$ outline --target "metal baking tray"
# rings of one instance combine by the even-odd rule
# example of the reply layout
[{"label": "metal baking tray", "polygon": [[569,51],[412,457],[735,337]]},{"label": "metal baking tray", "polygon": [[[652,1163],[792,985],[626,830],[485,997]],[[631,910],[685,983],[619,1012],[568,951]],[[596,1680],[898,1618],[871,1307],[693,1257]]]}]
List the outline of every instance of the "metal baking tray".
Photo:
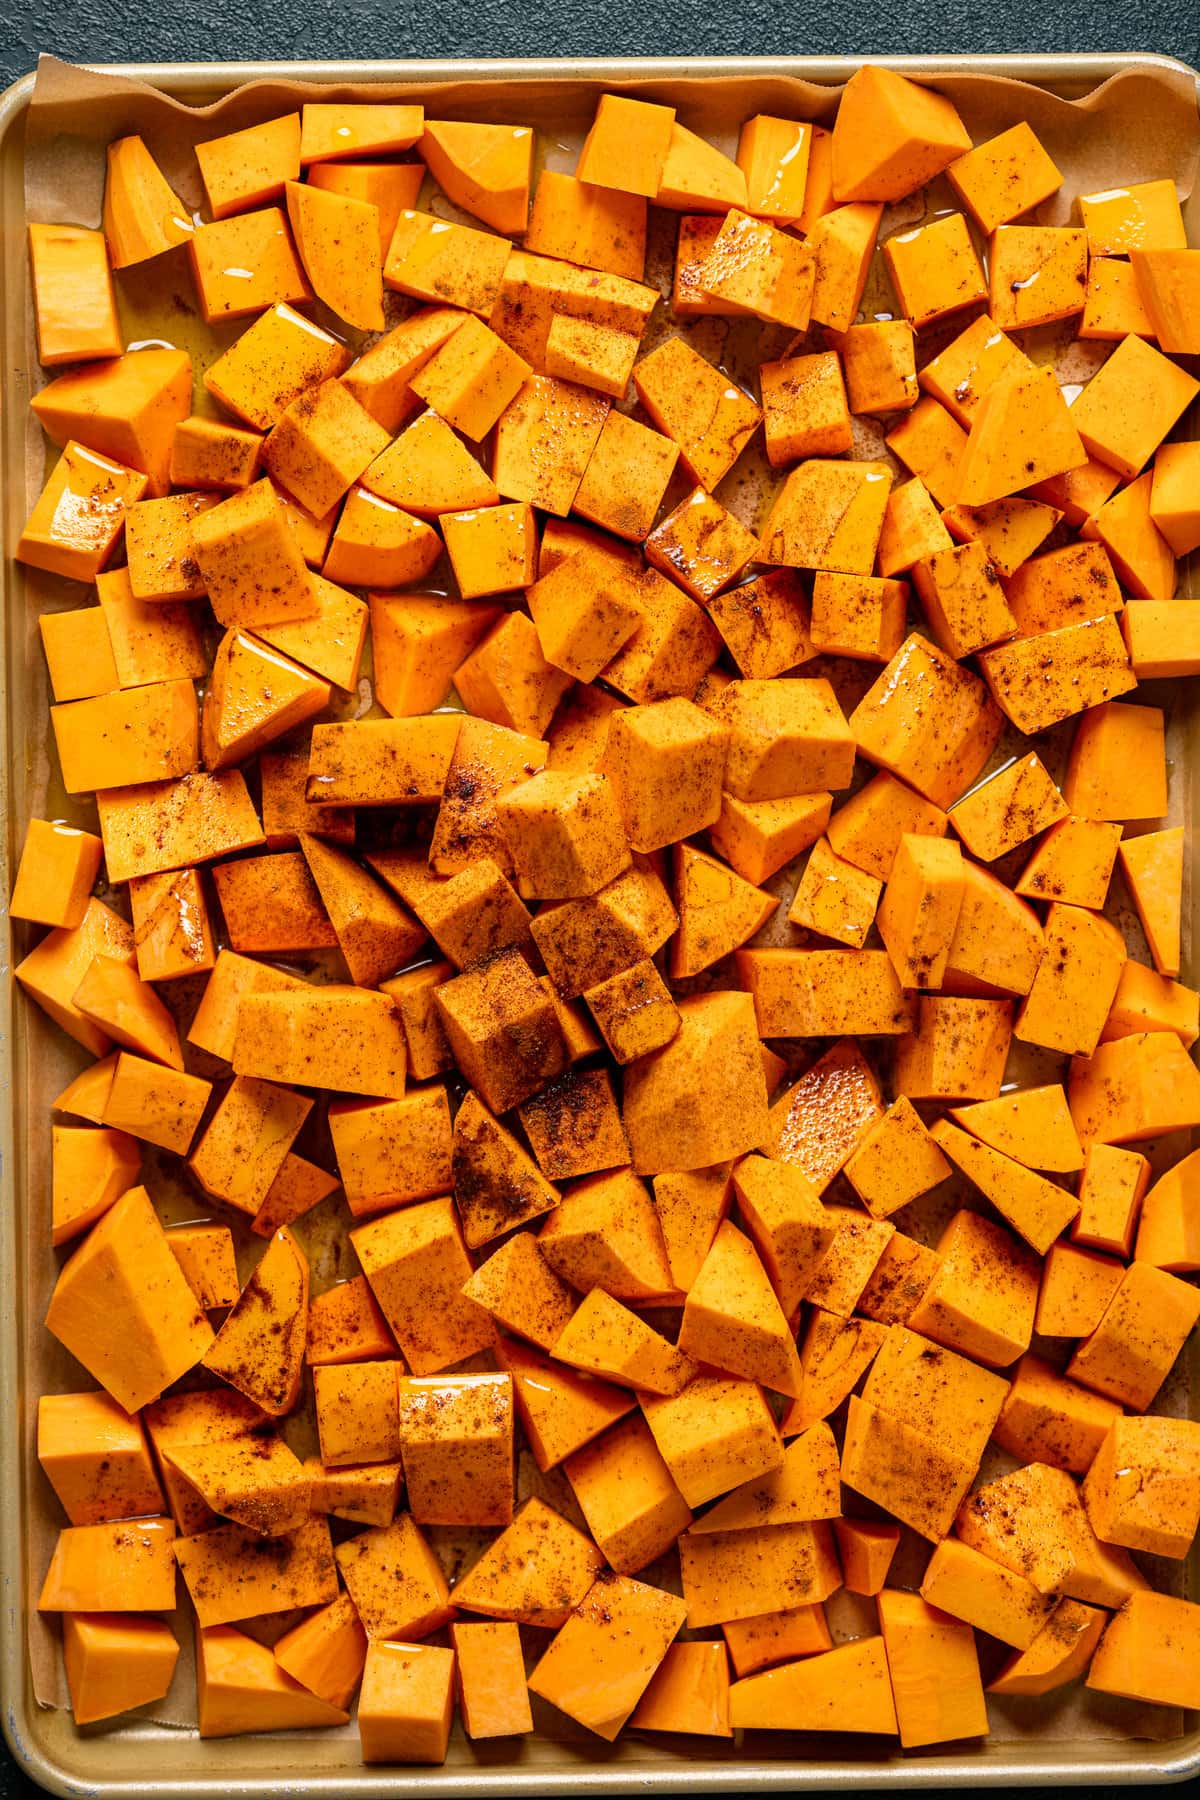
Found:
[{"label": "metal baking tray", "polygon": [[[26,1627],[37,1588],[26,1545],[34,1508],[42,1501],[34,1452],[40,1308],[47,1273],[40,1234],[30,1230],[33,1197],[45,1164],[29,1122],[45,1120],[57,1034],[34,1008],[17,1001],[10,981],[0,1016],[0,1363],[6,1390],[0,1410],[0,1692],[4,1731],[19,1766],[54,1794],[112,1797],[297,1795],[309,1800],[367,1800],[367,1796],[529,1796],[1068,1785],[1176,1782],[1200,1772],[1200,1722],[1190,1714],[1181,1734],[1167,1741],[1053,1737],[1054,1723],[1022,1737],[909,1755],[848,1738],[757,1733],[748,1744],[635,1738],[610,1746],[595,1737],[472,1744],[456,1730],[444,1768],[363,1768],[355,1741],[340,1733],[290,1733],[202,1742],[193,1733],[138,1719],[78,1732],[68,1710],[39,1707],[32,1688]],[[689,121],[703,129],[703,97],[694,83],[739,84],[746,117],[755,111],[756,84],[784,77],[840,85],[859,64],[848,58],[734,57],[729,58],[261,63],[111,65],[109,72],[146,82],[188,105],[204,106],[251,79],[341,84],[414,83],[430,101],[444,83],[573,82],[593,94],[629,83],[654,83],[654,97],[670,100],[673,84],[688,83]],[[29,429],[27,402],[39,380],[27,361],[23,167],[25,119],[35,79],[29,74],[0,96],[0,222],[4,276],[0,307],[5,399],[0,427],[0,498],[7,546],[24,523],[28,460],[41,454]],[[27,574],[5,561],[0,576],[0,707],[7,729],[0,778],[8,829],[0,842],[0,883],[8,894],[11,865],[35,799],[50,787],[45,685]],[[1068,99],[1085,95],[1109,77],[1133,66],[1180,72],[1200,88],[1200,74],[1169,57],[1095,54],[878,58],[913,76],[970,72],[1028,80]],[[1199,701],[1176,710],[1171,751],[1184,773],[1184,810],[1197,820],[1190,770],[1200,767]],[[26,927],[17,927],[3,951],[9,968],[26,949]],[[1191,242],[1200,241],[1200,192],[1187,203]],[[1194,1558],[1186,1591],[1200,1598]],[[1194,565],[1184,590],[1200,593]],[[1192,918],[1200,888],[1192,878]]]}]

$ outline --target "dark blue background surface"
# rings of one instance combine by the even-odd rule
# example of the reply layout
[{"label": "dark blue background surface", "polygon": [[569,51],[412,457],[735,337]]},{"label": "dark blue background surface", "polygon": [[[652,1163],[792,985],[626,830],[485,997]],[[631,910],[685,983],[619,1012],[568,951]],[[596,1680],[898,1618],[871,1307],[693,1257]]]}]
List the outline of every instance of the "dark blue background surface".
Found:
[{"label": "dark blue background surface", "polygon": [[[1016,0],[988,0],[966,8],[946,0],[909,0],[902,6],[843,0],[738,0],[723,6],[711,0],[526,0],[434,0],[409,8],[365,0],[189,0],[183,7],[168,0],[71,0],[67,6],[0,0],[0,88],[32,68],[43,49],[77,62],[519,56],[779,54],[854,55],[1026,52],[1158,52],[1200,65],[1200,10],[1193,0],[1142,0],[1131,6]],[[0,1800],[35,1791],[16,1770],[0,1740]],[[1200,1800],[1200,1781],[1174,1791]]]}]

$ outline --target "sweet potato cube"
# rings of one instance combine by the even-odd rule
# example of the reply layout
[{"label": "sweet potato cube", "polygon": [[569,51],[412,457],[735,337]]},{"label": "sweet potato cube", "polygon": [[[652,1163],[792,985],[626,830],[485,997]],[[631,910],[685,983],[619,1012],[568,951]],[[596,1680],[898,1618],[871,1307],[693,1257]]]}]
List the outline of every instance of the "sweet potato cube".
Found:
[{"label": "sweet potato cube", "polygon": [[878,1597],[879,1616],[902,1744],[906,1749],[988,1734],[989,1726],[973,1630],[969,1624],[955,1620],[917,1595],[885,1588]]},{"label": "sweet potato cube", "polygon": [[132,964],[134,957],[132,934],[125,921],[98,899],[90,898],[78,925],[53,930],[17,965],[16,977],[27,994],[67,1033],[97,1057],[107,1052],[111,1041],[107,1033],[83,1014],[74,1003],[73,995],[94,959],[100,954]]},{"label": "sweet potato cube", "polygon": [[712,1246],[687,1295],[679,1346],[700,1360],[793,1396],[799,1389],[800,1362],[769,1277],[750,1240],[726,1220],[718,1230]]},{"label": "sweet potato cube", "polygon": [[348,1593],[341,1596],[308,1616],[278,1639],[274,1647],[275,1660],[284,1673],[332,1706],[348,1709],[359,1686],[369,1643]]},{"label": "sweet potato cube", "polygon": [[466,600],[528,587],[535,579],[537,560],[537,535],[532,509],[516,503],[441,515],[441,525],[461,596]]},{"label": "sweet potato cube", "polygon": [[67,1527],[60,1530],[37,1603],[39,1610],[72,1613],[173,1611],[175,1606],[174,1525],[168,1518],[141,1519],[136,1525],[103,1523]]},{"label": "sweet potato cube", "polygon": [[97,606],[67,612],[42,613],[38,621],[54,701],[64,702],[111,693],[120,685],[105,616]]},{"label": "sweet potato cube", "polygon": [[124,530],[127,508],[140,499],[147,487],[148,477],[70,439],[65,446],[21,532],[13,556],[29,566],[77,580],[92,581],[109,560]]},{"label": "sweet potato cube", "polygon": [[854,203],[832,206],[813,222],[807,238],[816,262],[811,305],[811,319],[835,331],[845,332],[854,324],[862,303],[883,210],[880,203]]},{"label": "sweet potato cube", "polygon": [[[614,411],[609,411],[590,452],[571,506],[584,518],[628,542],[639,543],[648,537],[679,456],[679,449],[672,439]],[[680,579],[674,562],[670,560],[667,572]],[[558,383],[565,391],[568,384]]]},{"label": "sweet potato cube", "polygon": [[910,1316],[910,1328],[991,1367],[1005,1368],[1027,1350],[1033,1329],[1038,1290],[1038,1268],[1034,1255],[1002,1226],[971,1212],[961,1211],[954,1215],[938,1240],[939,1268],[919,1305]]},{"label": "sweet potato cube", "polygon": [[93,834],[58,822],[30,819],[9,906],[10,916],[46,925],[73,929],[82,923],[99,869],[103,848],[101,840]]},{"label": "sweet potato cube", "polygon": [[530,1689],[606,1740],[613,1741],[644,1692],[688,1612],[681,1599],[621,1575],[607,1575],[593,1585],[552,1642],[530,1677]]},{"label": "sweet potato cube", "polygon": [[679,1545],[683,1588],[690,1621],[697,1626],[721,1623],[728,1618],[761,1616],[762,1612],[779,1611],[785,1603],[820,1604],[841,1582],[832,1529],[823,1519],[812,1523],[772,1523],[763,1527],[747,1521],[744,1529],[704,1532],[694,1526],[681,1537]]},{"label": "sweet potato cube", "polygon": [[723,1622],[721,1629],[735,1674],[744,1677],[777,1663],[791,1663],[796,1659],[832,1648],[832,1640],[825,1621],[824,1609],[819,1602],[738,1620]]},{"label": "sweet potato cube", "polygon": [[40,1396],[37,1414],[37,1457],[72,1526],[92,1525],[115,1519],[135,1518],[164,1512],[163,1496],[153,1469],[143,1421],[129,1414],[103,1390],[87,1393]]},{"label": "sweet potato cube", "polygon": [[930,1134],[910,1101],[901,1094],[884,1115],[868,1130],[845,1163],[845,1175],[873,1218],[886,1218],[936,1186],[950,1174],[950,1166],[934,1138]]},{"label": "sweet potato cube", "polygon": [[744,879],[756,883],[763,882],[819,839],[829,821],[833,795],[823,792],[761,802],[745,802],[727,793],[723,794],[721,815],[710,830],[713,844]]},{"label": "sweet potato cube", "polygon": [[189,1160],[189,1168],[205,1192],[248,1214],[255,1215],[275,1179],[312,1106],[311,1101],[289,1089],[236,1075]]},{"label": "sweet potato cube", "polygon": [[915,1031],[899,1039],[894,1079],[897,1091],[911,1099],[982,1100],[998,1098],[1012,1033],[1011,1007],[1007,1001],[946,998],[937,995],[919,998]]},{"label": "sweet potato cube", "polygon": [[878,1595],[884,1586],[900,1537],[900,1527],[853,1518],[835,1518],[833,1527],[843,1574],[843,1582],[848,1591],[872,1597]]},{"label": "sweet potato cube", "polygon": [[1081,1338],[1089,1334],[1098,1323],[1122,1276],[1122,1266],[1114,1260],[1067,1244],[1055,1243],[1046,1254],[1034,1327],[1040,1336]]},{"label": "sweet potato cube", "polygon": [[918,560],[942,550],[949,549],[953,542],[923,480],[916,477],[895,487],[889,495],[877,547],[876,564],[880,577],[886,578],[908,573]]},{"label": "sweet potato cube", "polygon": [[566,1046],[553,1007],[518,950],[506,948],[490,962],[460,975],[437,990],[436,1000],[442,1024],[460,1068],[494,1112],[503,1112],[527,1099],[566,1067]]},{"label": "sweet potato cube", "polygon": [[963,1506],[956,1527],[964,1542],[1001,1566],[1025,1577],[1038,1591],[1053,1598],[1059,1591],[1094,1604],[1116,1607],[1146,1582],[1126,1552],[1102,1545],[1093,1532],[1072,1476],[1057,1468],[1033,1464],[996,1479],[976,1491]]},{"label": "sweet potato cube", "polygon": [[610,1052],[618,1063],[627,1064],[662,1048],[674,1038],[680,1029],[680,1015],[673,999],[653,962],[646,959],[584,991],[584,999]]},{"label": "sweet potato cube", "polygon": [[1197,1695],[1197,1645],[1200,1641],[1200,1606],[1164,1594],[1141,1592],[1132,1594],[1120,1612],[1110,1620],[1089,1667],[1085,1685],[1100,1692],[1120,1694],[1132,1700],[1184,1707],[1194,1706]]},{"label": "sweet potato cube", "polygon": [[625,1080],[624,1119],[638,1172],[648,1174],[704,1167],[758,1146],[767,1136],[766,1091],[752,1001],[748,996],[725,993],[695,996],[680,1004],[680,1030],[658,1056],[631,1066]]},{"label": "sweet potato cube", "polygon": [[774,895],[763,893],[715,859],[681,842],[675,853],[676,893],[680,924],[671,947],[671,973],[673,978],[695,974],[712,965],[755,934],[774,913],[778,904]]},{"label": "sweet potato cube", "polygon": [[569,999],[650,957],[667,941],[679,922],[666,889],[651,867],[635,864],[591,897],[542,906],[534,917],[533,937],[560,998]]},{"label": "sweet potato cube", "polygon": [[225,1624],[198,1628],[196,1648],[199,1734],[203,1738],[225,1737],[253,1732],[335,1725],[346,1723],[349,1714],[286,1673],[268,1647]]},{"label": "sweet potato cube", "polygon": [[1102,1611],[1070,1599],[1059,1601],[1028,1650],[1016,1653],[988,1686],[988,1693],[1043,1695],[1077,1679],[1085,1673],[1108,1616]]},{"label": "sweet potato cube", "polygon": [[1107,498],[1086,525],[1087,535],[1096,537],[1106,550],[1122,584],[1131,594],[1142,599],[1172,600],[1178,584],[1178,569],[1169,542],[1159,531],[1150,512],[1153,477],[1148,472]]},{"label": "sweet potato cube", "polygon": [[692,1735],[725,1737],[733,1735],[729,1719],[729,1677],[725,1646],[714,1642],[672,1643],[631,1718],[634,1729],[685,1732]]},{"label": "sweet potato cube", "polygon": [[904,640],[908,595],[908,583],[869,576],[819,572],[814,581],[810,641],[813,653],[838,655],[869,662],[889,662]]},{"label": "sweet potato cube", "polygon": [[536,738],[547,727],[560,700],[571,684],[569,675],[549,663],[543,655],[536,628],[523,612],[506,613],[454,673],[455,687],[471,713],[506,729]]},{"label": "sweet potato cube", "polygon": [[[1043,1257],[1076,1215],[1079,1203],[1068,1190],[1050,1181],[943,1119],[932,1128],[932,1138],[942,1152],[986,1195],[999,1214]],[[1048,1331],[1048,1326],[1039,1322],[1038,1331]]]},{"label": "sweet potato cube", "polygon": [[899,200],[925,184],[972,145],[952,102],[930,89],[919,86],[894,70],[868,64],[856,72],[843,93],[832,140],[834,192],[839,200]]},{"label": "sweet potato cube", "polygon": [[1088,383],[1071,410],[1071,419],[1089,455],[1111,466],[1127,481],[1135,477],[1153,454],[1199,391],[1200,385],[1162,353],[1132,333],[1124,338]]},{"label": "sweet potato cube", "polygon": [[[1181,917],[1184,850],[1183,827],[1177,827],[1128,839],[1119,846],[1119,857],[1158,973],[1168,976],[1178,975],[1180,967]],[[1157,797],[1153,776],[1141,790],[1143,803],[1152,804]],[[1142,760],[1149,763],[1157,774],[1157,755]],[[1127,764],[1123,776],[1130,773]]]},{"label": "sweet potato cube", "polygon": [[63,1653],[72,1713],[76,1726],[97,1722],[164,1697],[169,1688],[179,1654],[179,1645],[170,1627],[162,1619],[126,1617],[113,1612],[66,1613],[63,1620]]},{"label": "sweet potato cube", "polygon": [[46,1316],[46,1326],[127,1412],[135,1412],[199,1362],[214,1341],[212,1331],[171,1251],[145,1188],[131,1188],[106,1212],[60,1271]]},{"label": "sweet potato cube", "polygon": [[966,306],[982,301],[988,296],[983,273],[962,213],[952,213],[891,236],[884,246],[884,259],[903,314],[918,330]]},{"label": "sweet potato cube", "polygon": [[454,1710],[456,1658],[453,1650],[429,1645],[378,1639],[368,1645],[357,1712],[363,1763],[441,1764],[445,1762]]},{"label": "sweet potato cube", "polygon": [[1163,1383],[1200,1312],[1200,1299],[1185,1282],[1144,1262],[1135,1262],[1126,1270],[1095,1330],[1078,1347],[1066,1373],[1101,1394],[1142,1411],[1149,1406]]},{"label": "sweet potato cube", "polygon": [[695,599],[705,604],[737,577],[756,553],[757,539],[740,520],[699,486],[650,532],[643,547],[649,563],[674,580]]},{"label": "sweet potato cube", "polygon": [[655,426],[678,444],[682,462],[694,479],[710,493],[733,465],[762,417],[757,405],[717,371],[681,338],[672,336],[636,365],[633,379],[638,396]]},{"label": "sweet potato cube", "polygon": [[395,1347],[391,1333],[364,1276],[356,1276],[313,1297],[310,1303],[305,1360],[313,1367],[389,1356]]},{"label": "sweet potato cube", "polygon": [[753,218],[736,207],[730,208],[695,278],[701,295],[726,303],[765,322],[788,326],[796,332],[807,330],[813,302],[815,263],[812,248],[780,231],[767,221]]},{"label": "sweet potato cube", "polygon": [[[885,1111],[876,1078],[856,1043],[847,1039],[833,1045],[771,1108],[767,1154],[798,1167],[819,1191],[825,1188],[845,1163],[858,1142]],[[887,958],[877,953],[886,968]]]},{"label": "sweet potato cube", "polygon": [[968,151],[949,165],[945,173],[956,195],[967,208],[981,231],[986,234],[1026,213],[1058,190],[1064,178],[1030,127],[1024,120]]},{"label": "sweet potato cube", "polygon": [[770,510],[759,545],[758,560],[771,564],[864,575],[872,573],[892,473],[885,464],[866,462],[843,463],[811,458],[789,473]]},{"label": "sweet potato cube", "polygon": [[966,1456],[852,1394],[846,1424],[841,1467],[842,1484],[885,1508],[899,1521],[933,1542],[939,1542],[950,1528],[959,1505],[971,1486],[977,1467],[977,1458]]},{"label": "sweet potato cube", "polygon": [[432,1374],[492,1344],[495,1335],[489,1315],[460,1292],[471,1271],[452,1200],[433,1199],[392,1212],[358,1227],[350,1236],[375,1296],[414,1374]]},{"label": "sweet potato cube", "polygon": [[643,1417],[637,1412],[567,1459],[565,1471],[592,1534],[608,1562],[619,1574],[634,1575],[666,1551],[693,1519]]},{"label": "sweet potato cube", "polygon": [[123,346],[105,237],[103,232],[70,225],[29,223],[28,234],[39,362],[45,367],[120,356]]},{"label": "sweet potato cube", "polygon": [[1029,1581],[960,1541],[948,1537],[936,1548],[921,1585],[921,1594],[928,1604],[1021,1650],[1029,1649],[1057,1603],[1057,1596],[1043,1596]]},{"label": "sweet potato cube", "polygon": [[369,1639],[424,1638],[454,1617],[446,1580],[426,1538],[409,1513],[402,1513],[389,1525],[368,1530],[337,1545],[335,1559]]},{"label": "sweet potato cube", "polygon": [[[606,268],[611,275],[626,275],[630,281],[640,281],[646,267],[646,195],[622,193],[614,187],[601,187],[554,169],[544,169],[538,179],[524,247],[589,268]],[[558,325],[558,319],[551,327],[551,336]]]},{"label": "sweet potato cube", "polygon": [[263,1434],[205,1443],[176,1444],[167,1457],[178,1479],[191,1485],[206,1507],[263,1537],[274,1538],[303,1526],[310,1512],[310,1482],[304,1468],[282,1439]]},{"label": "sweet potato cube", "polygon": [[629,851],[613,782],[603,774],[575,774],[564,771],[543,771],[497,800],[497,816],[511,852],[523,891],[540,899],[578,898],[596,893],[629,866]]},{"label": "sweet potato cube", "polygon": [[807,124],[759,113],[742,125],[736,163],[746,179],[748,211],[784,224],[799,220],[804,208],[810,153],[817,128]]},{"label": "sweet potato cube", "polygon": [[399,1384],[399,1438],[412,1517],[420,1524],[507,1526],[513,1517],[513,1382],[506,1373],[426,1378],[401,1377]]},{"label": "sweet potato cube", "polygon": [[450,1628],[451,1642],[456,1657],[460,1704],[465,1732],[473,1740],[507,1737],[531,1731],[533,1726],[518,1628],[514,1622],[456,1622]]},{"label": "sweet potato cube", "polygon": [[724,778],[728,791],[741,800],[753,802],[848,786],[854,762],[854,740],[827,681],[796,680],[763,682],[747,681],[731,683],[721,700],[719,717],[731,733]]},{"label": "sweet potato cube", "polygon": [[[560,517],[571,510],[609,413],[611,402],[573,383],[534,374],[502,411],[496,429],[493,470],[496,487],[505,498],[539,506]],[[550,434],[557,453],[549,463],[539,450]]]},{"label": "sweet potato cube", "polygon": [[723,722],[714,722],[690,701],[676,698],[624,709],[612,717],[603,769],[609,778],[630,844],[637,850],[648,853],[703,830],[717,819],[731,733]]},{"label": "sweet potato cube", "polygon": [[351,1213],[357,1218],[446,1192],[451,1184],[451,1125],[445,1090],[440,1084],[414,1090],[401,1099],[381,1101],[334,1101],[329,1108],[329,1123],[339,1170]]},{"label": "sweet potato cube", "polygon": [[582,148],[576,170],[577,180],[654,199],[660,186],[675,119],[674,108],[605,93],[600,97],[595,118]]},{"label": "sweet potato cube", "polygon": [[1186,1557],[1200,1522],[1200,1426],[1189,1420],[1119,1417],[1114,1420],[1083,1482],[1082,1496],[1095,1533],[1104,1542],[1172,1558]]},{"label": "sweet potato cube", "polygon": [[851,414],[871,416],[905,410],[916,403],[918,396],[913,329],[906,319],[853,323],[842,339],[841,353]]},{"label": "sweet potato cube", "polygon": [[896,1712],[882,1637],[877,1636],[842,1645],[737,1681],[729,1690],[729,1719],[740,1728],[795,1728],[860,1733],[896,1733]]},{"label": "sweet potato cube", "polygon": [[1160,347],[1170,355],[1193,354],[1200,339],[1200,309],[1197,304],[1200,264],[1192,251],[1186,248],[1173,249],[1133,247],[1130,254],[1141,300],[1150,317]]},{"label": "sweet potato cube", "polygon": [[695,1375],[695,1367],[688,1358],[626,1308],[598,1287],[588,1294],[562,1330],[552,1349],[555,1358],[595,1375],[654,1394],[674,1395]]},{"label": "sweet potato cube", "polygon": [[1069,317],[1083,310],[1088,245],[1087,232],[1076,228],[1009,224],[999,226],[992,235],[990,250],[990,314],[1002,330],[1023,329]]},{"label": "sweet potato cube", "polygon": [[65,789],[70,794],[135,785],[186,775],[197,767],[199,748],[199,713],[191,680],[171,680],[51,707],[51,719]]},{"label": "sweet potato cube", "polygon": [[850,717],[850,728],[862,754],[916,789],[926,800],[943,807],[950,805],[978,776],[999,736],[1001,718],[978,681],[917,634],[910,636]]},{"label": "sweet potato cube", "polygon": [[1120,1415],[1120,1404],[1092,1392],[1061,1375],[1031,1351],[1019,1361],[1009,1393],[994,1428],[995,1441],[1010,1454],[1024,1461],[1036,1461],[1077,1474],[1085,1474],[1099,1449],[1114,1418]]},{"label": "sweet potato cube", "polygon": [[901,985],[907,988],[937,988],[942,985],[963,896],[962,857],[957,844],[952,840],[908,834],[903,835],[881,901],[876,922]]},{"label": "sweet potato cube", "polygon": [[[811,1279],[833,1243],[837,1224],[820,1202],[818,1191],[799,1169],[753,1154],[736,1165],[733,1177],[742,1216],[786,1316],[790,1317],[806,1293]],[[688,1285],[689,1292],[702,1271],[698,1270]]]},{"label": "sweet potato cube", "polygon": [[301,302],[310,298],[310,290],[282,208],[269,207],[197,226],[189,240],[189,255],[202,317],[210,325],[228,318],[243,318],[276,304]]},{"label": "sweet potato cube", "polygon": [[1090,1055],[1098,1045],[1126,960],[1124,942],[1115,926],[1095,913],[1056,902],[1051,905],[1045,927],[1047,949],[1014,1027],[1016,1037],[1070,1054]]}]

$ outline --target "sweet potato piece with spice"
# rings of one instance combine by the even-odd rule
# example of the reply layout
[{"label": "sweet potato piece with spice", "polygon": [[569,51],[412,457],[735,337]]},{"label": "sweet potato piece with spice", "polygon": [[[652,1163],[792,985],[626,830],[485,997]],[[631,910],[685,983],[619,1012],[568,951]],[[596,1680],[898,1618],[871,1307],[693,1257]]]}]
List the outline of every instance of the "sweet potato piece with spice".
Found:
[{"label": "sweet potato piece with spice", "polygon": [[493,1344],[496,1333],[489,1315],[461,1292],[471,1270],[451,1199],[422,1201],[363,1224],[351,1233],[351,1241],[377,1300],[412,1370],[417,1374],[433,1374]]},{"label": "sweet potato piece with spice", "polygon": [[133,1518],[164,1512],[163,1496],[153,1470],[144,1424],[104,1392],[42,1395],[37,1406],[37,1457],[72,1526],[90,1525],[114,1519]]},{"label": "sweet potato piece with spice", "polygon": [[645,1690],[688,1613],[683,1601],[673,1595],[616,1574],[601,1576],[579,1604],[542,1657],[530,1678],[530,1689],[609,1742],[615,1739]]},{"label": "sweet potato piece with spice", "polygon": [[273,1417],[283,1416],[295,1405],[303,1370],[308,1311],[309,1269],[307,1258],[287,1227],[276,1233],[203,1360],[205,1365]]},{"label": "sweet potato piece with spice", "polygon": [[603,1564],[603,1557],[591,1540],[536,1496],[523,1503],[509,1525],[495,1537],[455,1587],[455,1603],[468,1611],[557,1630],[582,1600]]},{"label": "sweet potato piece with spice", "polygon": [[890,1679],[882,1637],[869,1637],[735,1682],[729,1692],[730,1723],[742,1728],[810,1729],[844,1732],[894,1734],[898,1729]]},{"label": "sweet potato piece with spice", "polygon": [[60,1532],[37,1602],[40,1612],[173,1612],[175,1604],[174,1524],[166,1518],[154,1518],[128,1522],[64,1527]]},{"label": "sweet potato piece with spice", "polygon": [[398,1384],[399,1438],[412,1517],[421,1524],[492,1526],[510,1524],[513,1513],[513,1383],[509,1373],[421,1378],[401,1377]]},{"label": "sweet potato piece with spice", "polygon": [[745,994],[715,993],[694,996],[680,1003],[680,1030],[659,1054],[631,1066],[625,1078],[624,1120],[638,1172],[646,1174],[705,1167],[760,1145],[767,1136],[766,1088],[752,1001]]}]

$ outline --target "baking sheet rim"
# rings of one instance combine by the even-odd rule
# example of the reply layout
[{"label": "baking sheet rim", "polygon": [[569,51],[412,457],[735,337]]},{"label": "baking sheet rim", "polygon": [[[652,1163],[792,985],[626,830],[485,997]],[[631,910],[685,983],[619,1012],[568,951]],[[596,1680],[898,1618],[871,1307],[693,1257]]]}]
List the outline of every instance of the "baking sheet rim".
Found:
[{"label": "baking sheet rim", "polygon": [[[506,1768],[317,1774],[301,1782],[254,1774],[219,1781],[224,1794],[261,1800],[281,1790],[329,1800],[371,1800],[375,1796],[516,1796],[625,1794],[652,1788],[664,1793],[772,1792],[830,1788],[993,1787],[1051,1782],[1067,1785],[1181,1781],[1200,1772],[1200,1726],[1179,1740],[1158,1745],[1131,1740],[1120,1753],[1091,1758],[1012,1754],[924,1757],[883,1764],[797,1760],[706,1765],[696,1757],[648,1774],[606,1765],[574,1769]],[[82,65],[161,88],[182,99],[259,80],[291,80],[326,84],[404,81],[431,85],[474,80],[592,78],[616,87],[624,82],[770,74],[830,83],[846,80],[863,58],[783,56],[539,59],[403,59],[375,61],[119,63]],[[52,1762],[36,1741],[25,1649],[20,1406],[0,1408],[0,1687],[3,1733],[18,1767],[49,1792],[132,1800],[211,1793],[211,1778],[96,1779]],[[1098,84],[1124,69],[1149,66],[1179,71],[1195,81],[1200,102],[1200,73],[1184,60],[1156,53],[1006,54],[879,57],[871,60],[907,73],[932,75],[969,70],[1044,84]],[[19,1368],[18,1299],[20,1287],[13,1180],[14,1106],[10,1098],[0,1118],[0,1364]],[[32,97],[35,75],[30,71],[0,95],[0,159],[22,154],[9,144]],[[15,984],[9,981],[0,1036],[0,1090],[11,1096]],[[0,592],[0,623],[6,645],[12,580],[7,557]],[[0,759],[0,795],[7,817],[11,774],[6,757]],[[8,660],[0,656],[0,712],[7,718]],[[8,893],[8,836],[0,844],[0,879]],[[5,241],[24,252],[23,231],[5,233]]]}]

